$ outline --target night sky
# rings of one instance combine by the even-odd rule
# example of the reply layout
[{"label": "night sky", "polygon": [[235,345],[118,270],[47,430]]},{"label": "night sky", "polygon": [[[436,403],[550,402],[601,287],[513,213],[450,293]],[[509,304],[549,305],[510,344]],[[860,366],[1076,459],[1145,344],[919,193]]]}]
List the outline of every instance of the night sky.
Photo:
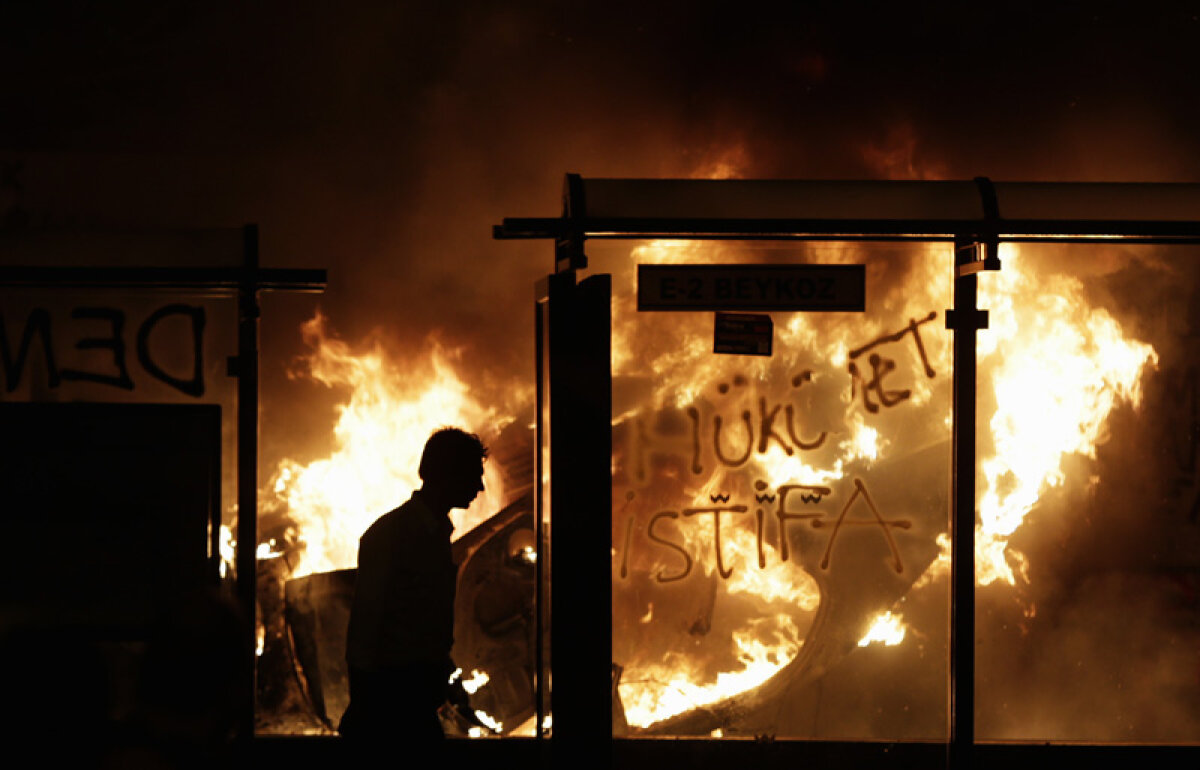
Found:
[{"label": "night sky", "polygon": [[[317,394],[285,379],[287,365],[303,348],[296,327],[319,303],[335,332],[353,344],[377,327],[402,350],[420,349],[431,330],[463,348],[473,378],[532,378],[532,282],[552,266],[547,243],[492,241],[490,228],[504,217],[557,215],[564,172],[595,176],[666,177],[703,175],[721,166],[749,178],[968,178],[984,174],[998,180],[1195,181],[1200,177],[1200,6],[1133,2],[1119,10],[1099,4],[885,3],[605,2],[435,3],[25,3],[0,9],[0,157],[4,170],[0,214],[39,226],[78,224],[229,226],[258,222],[267,265],[328,268],[330,290],[319,299],[271,301],[263,327],[264,431],[283,425],[290,410],[323,412]],[[310,437],[281,428],[265,442],[309,441],[332,423],[313,418]]]}]

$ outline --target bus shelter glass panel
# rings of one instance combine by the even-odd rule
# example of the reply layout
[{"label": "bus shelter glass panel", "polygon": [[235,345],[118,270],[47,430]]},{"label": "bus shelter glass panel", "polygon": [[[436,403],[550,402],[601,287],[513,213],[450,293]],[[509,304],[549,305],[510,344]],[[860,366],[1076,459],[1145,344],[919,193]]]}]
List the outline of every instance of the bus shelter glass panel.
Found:
[{"label": "bus shelter glass panel", "polygon": [[[219,489],[227,518],[233,517],[236,479],[236,380],[229,376],[227,362],[237,351],[235,299],[193,293],[104,289],[4,289],[0,291],[0,353],[3,363],[0,403],[66,404],[71,403],[134,404],[214,407],[219,415]],[[84,436],[62,436],[62,445],[84,441]],[[229,537],[225,537],[226,560],[232,565]]]},{"label": "bus shelter glass panel", "polygon": [[1003,246],[1001,272],[980,275],[980,306],[990,311],[990,327],[979,335],[979,375],[976,722],[980,741],[1195,743],[1200,740],[1200,485],[1197,475],[1198,399],[1200,252],[1194,247],[1112,246]]},{"label": "bus shelter glass panel", "polygon": [[[205,682],[186,677],[166,702],[150,681],[175,682],[179,672],[152,667],[173,657],[165,626],[206,621],[194,644],[210,662],[241,644],[237,636],[221,636],[219,618],[232,623],[232,538],[236,477],[236,383],[227,375],[226,362],[236,351],[236,307],[232,299],[177,292],[104,289],[0,289],[0,495],[0,520],[14,546],[0,571],[0,641],[15,671],[68,671],[80,700],[98,705],[88,716],[110,726],[135,728],[137,716],[159,706],[166,711],[190,702],[216,703],[236,682],[217,676]],[[54,723],[73,730],[70,720],[86,713],[81,709],[41,714],[43,681],[21,673],[9,689],[15,701],[32,704],[21,716],[34,725]],[[214,592],[224,577],[224,599]],[[145,677],[131,675],[145,665]],[[237,678],[235,668],[220,673]]]},{"label": "bus shelter glass panel", "polygon": [[[645,242],[631,250],[591,245],[588,256],[614,273],[612,586],[613,590],[614,734],[625,737],[696,736],[876,740],[944,740],[948,733],[949,511],[952,365],[944,312],[951,304],[952,257],[948,245],[782,245],[694,242]],[[772,312],[771,355],[715,355],[713,312],[637,312],[634,265],[650,263],[865,264],[865,312]]]}]

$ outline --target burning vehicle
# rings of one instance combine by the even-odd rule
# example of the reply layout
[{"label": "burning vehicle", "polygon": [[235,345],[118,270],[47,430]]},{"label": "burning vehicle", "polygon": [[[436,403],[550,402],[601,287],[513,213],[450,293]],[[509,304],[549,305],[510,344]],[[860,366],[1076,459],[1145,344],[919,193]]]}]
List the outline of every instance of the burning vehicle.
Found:
[{"label": "burning vehicle", "polygon": [[[513,732],[534,715],[534,678],[530,663],[533,646],[533,534],[530,502],[527,496],[510,505],[454,542],[453,555],[461,566],[454,657],[460,668],[456,675],[475,707],[466,712],[445,708],[442,715],[448,733],[466,736]],[[286,582],[283,611],[299,670],[314,713],[325,729],[335,728],[350,701],[345,656],[345,634],[354,587],[355,569],[345,569],[293,578]]]}]

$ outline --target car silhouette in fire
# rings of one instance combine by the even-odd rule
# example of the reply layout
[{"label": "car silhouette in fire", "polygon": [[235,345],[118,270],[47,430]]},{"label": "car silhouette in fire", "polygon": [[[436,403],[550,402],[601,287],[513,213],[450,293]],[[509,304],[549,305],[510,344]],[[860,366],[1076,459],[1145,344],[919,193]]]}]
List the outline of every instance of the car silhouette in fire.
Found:
[{"label": "car silhouette in fire", "polygon": [[[455,645],[452,654],[468,692],[471,714],[444,708],[443,723],[448,735],[467,735],[471,727],[509,735],[535,716],[535,617],[534,613],[535,545],[531,497],[526,494],[451,543],[453,556],[460,566],[456,604]],[[345,633],[354,591],[355,569],[343,569],[290,579],[285,586],[285,615],[295,653],[313,711],[328,728],[336,727],[350,700],[345,656]]]}]

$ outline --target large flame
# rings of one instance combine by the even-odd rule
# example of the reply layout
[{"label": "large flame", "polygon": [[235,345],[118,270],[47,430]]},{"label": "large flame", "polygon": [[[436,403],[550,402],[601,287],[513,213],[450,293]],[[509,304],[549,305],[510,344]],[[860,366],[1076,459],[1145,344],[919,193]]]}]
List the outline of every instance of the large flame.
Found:
[{"label": "large flame", "polygon": [[[389,359],[379,341],[363,352],[355,352],[345,342],[327,335],[325,318],[319,314],[301,327],[311,352],[306,359],[308,377],[329,387],[348,389],[348,400],[340,406],[334,433],[335,449],[329,457],[304,464],[288,459],[281,462],[273,480],[273,492],[286,506],[303,549],[300,560],[293,570],[294,576],[355,566],[360,534],[379,516],[403,502],[421,484],[416,472],[425,441],[436,428],[453,424],[483,434],[492,433],[505,421],[494,408],[481,406],[454,368],[454,353],[432,341],[426,354],[403,364]],[[466,511],[452,511],[455,539],[501,507],[503,496],[499,470],[490,463],[485,464],[485,490]]]},{"label": "large flame", "polygon": [[[1002,272],[981,279],[981,307],[991,310],[991,327],[979,336],[981,384],[995,390],[995,412],[987,418],[996,452],[981,459],[980,525],[977,534],[977,581],[1016,583],[1011,565],[1022,565],[1024,556],[1008,547],[1008,540],[1045,490],[1064,481],[1063,461],[1069,454],[1093,458],[1110,411],[1119,403],[1139,404],[1143,369],[1158,360],[1151,346],[1133,339],[1110,313],[1087,302],[1080,280],[1045,270],[1007,246]],[[625,664],[620,692],[629,724],[643,727],[758,686],[784,668],[804,646],[806,615],[817,607],[821,596],[811,576],[793,563],[780,563],[769,545],[756,570],[751,563],[760,544],[750,524],[731,520],[722,531],[724,567],[733,574],[720,584],[720,596],[748,595],[760,603],[762,615],[730,633],[735,652],[727,667],[714,674],[711,662],[686,649],[648,649]],[[816,379],[844,369],[856,343],[892,331],[886,326],[944,308],[950,277],[945,260],[930,247],[930,258],[913,262],[903,290],[890,294],[886,315],[868,313],[845,321],[796,313],[776,328],[776,359],[737,360],[737,370],[758,394],[784,375],[788,358],[800,350],[828,362],[829,369],[811,374]],[[686,317],[649,321],[625,307],[618,296],[614,321],[613,372],[649,375],[654,384],[650,401],[662,409],[684,409],[705,397],[706,386],[735,377],[728,357],[712,356],[707,318]],[[847,478],[848,467],[867,468],[893,454],[888,450],[912,451],[910,436],[865,415],[852,397],[845,399],[840,431],[824,455],[769,451],[738,471],[746,477],[764,478],[772,488],[785,483],[832,485]],[[632,263],[735,261],[703,243],[658,241],[634,249]],[[870,628],[861,643],[902,644],[905,629],[893,612],[861,619]],[[936,537],[937,555],[909,589],[915,592],[948,576],[950,539],[944,531]],[[715,554],[713,525],[679,527],[679,542],[693,554]],[[683,485],[692,505],[699,506],[730,482],[729,473],[717,472]],[[930,366],[938,372],[950,375],[948,336],[930,332],[925,341]],[[939,381],[920,375],[913,359],[913,376],[904,381],[912,405],[929,404]],[[822,262],[859,261],[863,255],[849,249],[819,255]],[[614,416],[614,425],[637,418],[637,405]],[[697,564],[710,579],[716,566],[711,561]],[[652,606],[638,621],[651,623],[656,613]],[[937,420],[948,430],[949,408]],[[659,331],[646,335],[650,324],[658,324]],[[625,503],[615,500],[614,517]]]},{"label": "large flame", "polygon": [[[1063,459],[1069,455],[1093,457],[1110,411],[1120,402],[1139,403],[1142,372],[1158,358],[1151,346],[1132,339],[1111,314],[1088,303],[1079,280],[1047,271],[1009,248],[1002,271],[981,279],[981,306],[991,311],[991,326],[979,336],[981,385],[995,390],[995,413],[986,416],[995,453],[981,459],[980,525],[977,534],[977,581],[1014,583],[1024,558],[1008,542],[1045,490],[1064,482]],[[335,449],[329,457],[305,464],[285,459],[273,479],[274,491],[296,523],[296,538],[305,548],[294,575],[353,566],[360,532],[419,485],[416,469],[424,439],[441,424],[460,424],[481,432],[494,431],[512,418],[479,403],[457,372],[453,352],[431,343],[426,354],[402,364],[389,360],[380,344],[359,352],[328,335],[320,315],[302,327],[311,349],[307,375],[320,383],[349,390],[334,431]],[[815,580],[795,559],[786,562],[749,518],[722,520],[718,563],[716,521],[697,516],[675,534],[696,559],[697,574],[725,601],[742,602],[744,619],[729,627],[720,665],[692,649],[645,645],[626,661],[619,692],[628,723],[642,727],[763,685],[798,656],[822,594]],[[657,411],[682,411],[712,396],[715,383],[742,382],[746,409],[785,380],[818,389],[845,372],[856,345],[946,307],[950,276],[943,254],[933,248],[898,273],[906,287],[889,295],[885,312],[832,318],[799,313],[777,317],[775,358],[753,359],[713,356],[707,314],[681,314],[650,320],[632,310],[630,297],[614,298],[613,376],[638,376],[651,384],[647,396],[612,417],[616,427]],[[860,395],[842,393],[835,426],[821,451],[787,453],[775,445],[735,472],[711,467],[697,477],[668,467],[659,470],[685,497],[679,505],[703,506],[713,495],[753,479],[772,490],[786,484],[833,486],[914,448],[911,425],[864,414]],[[948,433],[948,406],[942,411],[950,370],[948,337],[937,320],[925,338],[924,361],[912,354],[899,362],[898,377],[910,392],[908,404],[935,409],[922,423],[926,442]],[[630,263],[729,261],[730,254],[695,242],[652,242],[634,249]],[[456,537],[503,504],[498,471],[488,465],[487,493],[456,519]],[[864,643],[902,644],[905,636],[897,614],[863,615]],[[646,630],[648,640],[669,608],[661,600],[638,607],[634,615],[614,607],[614,626],[627,621]],[[944,531],[936,537],[936,557],[911,584],[915,592],[947,576],[950,540]],[[679,567],[661,554],[631,563],[643,576]],[[863,262],[862,252],[835,248],[815,256],[821,262]],[[614,556],[630,559],[614,528]],[[628,501],[614,498],[614,523]],[[798,371],[816,359],[826,366]],[[731,427],[730,442],[746,440]]]},{"label": "large flame", "polygon": [[1159,357],[1150,345],[1128,338],[1121,326],[1104,308],[1093,308],[1085,298],[1081,282],[1073,277],[1038,270],[1013,247],[1003,257],[1003,269],[980,280],[980,304],[990,311],[990,328],[979,335],[979,366],[995,393],[996,408],[988,423],[996,454],[979,462],[985,481],[979,500],[980,521],[976,533],[976,580],[982,586],[998,580],[1015,585],[1014,565],[1024,565],[1024,556],[1008,546],[1008,541],[1045,490],[1063,484],[1062,460],[1071,453],[1093,458],[1110,412],[1119,401],[1140,405],[1143,367],[1157,363]]}]

